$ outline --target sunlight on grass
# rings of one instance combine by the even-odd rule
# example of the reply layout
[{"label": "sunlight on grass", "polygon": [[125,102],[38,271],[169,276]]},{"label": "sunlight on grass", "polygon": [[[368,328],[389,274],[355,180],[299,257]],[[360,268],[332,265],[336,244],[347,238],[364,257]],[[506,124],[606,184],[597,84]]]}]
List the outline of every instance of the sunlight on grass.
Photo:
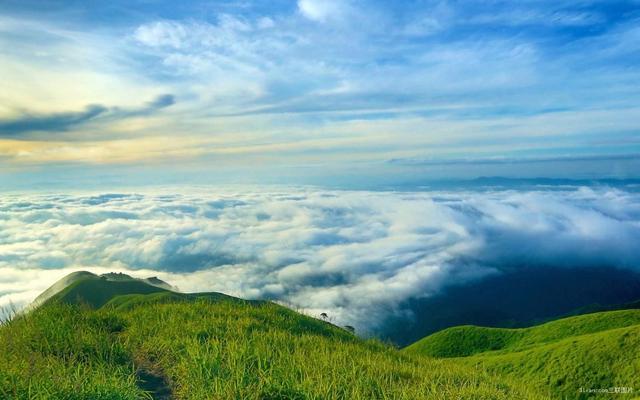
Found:
[{"label": "sunlight on grass", "polygon": [[155,304],[147,302],[123,309],[108,307],[99,310],[67,305],[50,304],[24,316],[18,316],[0,329],[0,346],[9,350],[0,355],[0,397],[10,399],[142,399],[151,397],[137,383],[136,366],[142,365],[165,377],[176,399],[416,399],[422,398],[515,399],[535,399],[541,396],[509,379],[498,378],[476,368],[449,361],[404,355],[392,348],[377,341],[362,341],[347,331],[322,321],[303,316],[276,304],[205,300],[166,302]]}]

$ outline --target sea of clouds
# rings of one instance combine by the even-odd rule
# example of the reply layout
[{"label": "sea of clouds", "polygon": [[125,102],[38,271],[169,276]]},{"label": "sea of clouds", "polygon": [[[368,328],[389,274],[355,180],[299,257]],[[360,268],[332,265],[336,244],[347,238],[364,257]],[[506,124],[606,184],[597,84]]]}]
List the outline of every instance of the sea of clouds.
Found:
[{"label": "sea of clouds", "polygon": [[75,194],[16,194],[0,196],[0,307],[12,304],[20,308],[61,277],[77,269],[95,272],[122,271],[138,277],[157,276],[185,291],[218,291],[242,297],[278,300],[315,316],[325,311],[336,323],[353,325],[362,332],[374,332],[387,316],[410,313],[399,305],[408,298],[432,295],[450,284],[460,284],[512,268],[537,266],[608,266],[640,270],[640,193],[618,188],[569,187],[561,189],[397,192],[347,191],[274,187],[265,189],[168,189],[131,193]]}]

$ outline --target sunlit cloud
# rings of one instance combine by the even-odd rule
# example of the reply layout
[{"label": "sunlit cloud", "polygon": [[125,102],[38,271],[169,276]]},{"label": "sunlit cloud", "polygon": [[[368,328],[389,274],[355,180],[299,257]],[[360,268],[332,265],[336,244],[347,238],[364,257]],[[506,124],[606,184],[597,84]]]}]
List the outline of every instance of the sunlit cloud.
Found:
[{"label": "sunlit cloud", "polygon": [[[257,164],[266,169],[278,164],[303,165],[325,161],[327,167],[349,169],[352,161],[382,164],[392,158],[493,158],[594,156],[638,153],[638,34],[632,2],[608,8],[602,3],[530,2],[514,5],[499,1],[488,4],[432,2],[413,3],[340,0],[302,0],[285,4],[193,2],[178,9],[171,3],[120,2],[107,9],[58,3],[41,10],[30,1],[9,3],[0,16],[0,43],[5,50],[0,67],[0,125],[2,166],[100,163],[144,165],[153,161],[160,171],[189,158],[203,170],[217,165],[220,154],[235,155],[223,162],[240,165]],[[170,145],[166,138],[180,138]]]},{"label": "sunlit cloud", "polygon": [[349,0],[326,0],[322,1],[318,0],[298,0],[298,7],[300,11],[305,17],[318,22],[325,22],[330,19],[336,19],[344,17],[349,12],[351,6]]}]

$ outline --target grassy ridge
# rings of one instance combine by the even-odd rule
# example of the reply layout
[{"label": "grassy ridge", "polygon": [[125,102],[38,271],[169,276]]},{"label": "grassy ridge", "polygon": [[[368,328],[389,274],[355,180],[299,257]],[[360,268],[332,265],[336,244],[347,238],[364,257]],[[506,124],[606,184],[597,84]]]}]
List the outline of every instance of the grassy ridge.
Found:
[{"label": "grassy ridge", "polygon": [[640,327],[640,310],[625,310],[590,314],[568,318],[525,329],[507,329],[466,326],[448,329],[432,335],[403,350],[407,354],[420,354],[432,357],[456,357],[455,361],[486,371],[526,382],[534,386],[550,388],[557,398],[582,399],[593,398],[593,394],[580,393],[580,388],[604,389],[613,387],[640,388]]},{"label": "grassy ridge", "polygon": [[[572,337],[520,351],[508,352],[490,352],[457,360],[503,376],[516,377],[537,386],[551,388],[558,397],[583,399],[594,398],[591,394],[579,393],[580,388],[601,388],[622,387],[633,388],[637,392],[640,387],[640,325],[626,327]],[[636,398],[634,392],[625,396],[615,395],[619,398],[623,396]]]},{"label": "grassy ridge", "polygon": [[497,382],[485,374],[479,374],[473,369],[447,362],[411,358],[377,342],[365,342],[345,331],[324,322],[302,316],[285,308],[269,303],[258,305],[249,304],[198,302],[196,307],[185,304],[163,304],[150,312],[145,308],[135,308],[131,312],[132,319],[140,322],[131,327],[127,346],[138,351],[136,357],[153,361],[168,377],[178,397],[191,399],[208,398],[214,394],[219,398],[268,399],[324,399],[328,398],[359,399],[395,398],[400,399],[435,398],[509,398],[526,395],[502,382]]},{"label": "grassy ridge", "polygon": [[162,293],[171,293],[167,290],[138,280],[109,280],[99,277],[88,277],[77,280],[61,291],[53,296],[49,300],[49,302],[58,302],[70,304],[75,304],[82,303],[93,308],[100,308],[115,297],[119,295]]},{"label": "grassy ridge", "polygon": [[519,341],[523,335],[522,330],[469,326],[461,326],[446,329],[431,335],[403,349],[404,352],[440,358],[463,357],[483,352],[508,348]]},{"label": "grassy ridge", "polygon": [[54,302],[0,326],[0,347],[9,351],[0,352],[0,399],[138,399],[151,398],[143,389],[139,368],[165,381],[175,397],[181,399],[420,399],[536,399],[541,397],[509,378],[498,378],[473,367],[450,361],[404,355],[392,348],[375,341],[364,341],[342,329],[271,303],[255,303],[224,299],[183,298],[165,294],[154,293],[112,300],[111,306],[98,309]]},{"label": "grassy ridge", "polygon": [[146,295],[132,294],[116,296],[103,305],[106,308],[110,308],[121,311],[129,310],[135,307],[147,305],[155,305],[168,303],[185,302],[192,302],[196,300],[207,300],[214,301],[225,300],[238,303],[247,301],[215,292],[207,293],[194,293],[190,294],[165,291],[161,291]]},{"label": "grassy ridge", "polygon": [[465,326],[450,328],[431,335],[405,348],[404,352],[415,353],[436,357],[463,357],[490,351],[503,351],[507,352],[520,351],[535,346],[561,340],[570,337],[577,336],[640,324],[640,310],[622,310],[617,311],[588,314],[559,320],[528,328],[512,329]]}]

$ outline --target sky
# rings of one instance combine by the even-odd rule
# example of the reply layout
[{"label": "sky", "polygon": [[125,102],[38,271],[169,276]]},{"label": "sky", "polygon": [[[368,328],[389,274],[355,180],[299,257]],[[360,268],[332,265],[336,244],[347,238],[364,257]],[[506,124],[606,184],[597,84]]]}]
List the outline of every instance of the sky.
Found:
[{"label": "sky", "polygon": [[47,186],[92,186],[192,183],[243,183],[326,184],[339,181],[348,187],[423,179],[468,179],[480,176],[582,178],[640,178],[640,4],[639,0],[433,1],[327,0],[223,1],[114,0],[109,2],[68,0],[1,0],[0,13],[0,187],[24,189]]}]

